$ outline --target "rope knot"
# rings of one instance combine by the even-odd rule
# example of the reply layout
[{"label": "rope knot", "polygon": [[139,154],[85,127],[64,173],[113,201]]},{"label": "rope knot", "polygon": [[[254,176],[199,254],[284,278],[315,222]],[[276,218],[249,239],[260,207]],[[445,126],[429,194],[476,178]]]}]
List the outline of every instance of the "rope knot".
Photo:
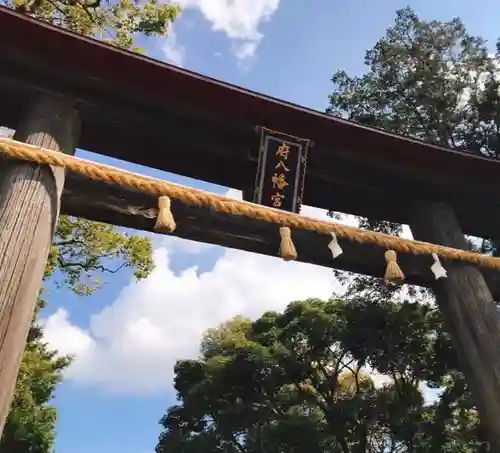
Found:
[{"label": "rope knot", "polygon": [[396,284],[400,284],[404,282],[405,278],[404,274],[399,266],[397,262],[397,253],[393,250],[387,250],[385,253],[385,259],[387,264],[386,271],[384,276],[384,280],[392,282]]},{"label": "rope knot", "polygon": [[283,226],[279,230],[281,239],[280,248],[280,255],[283,260],[288,261],[295,260],[297,257],[297,253],[293,241],[291,237],[291,231],[289,227]]},{"label": "rope knot", "polygon": [[154,227],[155,231],[165,233],[172,233],[176,228],[176,224],[173,215],[171,211],[171,199],[167,196],[160,196],[158,200],[158,213],[156,223]]}]

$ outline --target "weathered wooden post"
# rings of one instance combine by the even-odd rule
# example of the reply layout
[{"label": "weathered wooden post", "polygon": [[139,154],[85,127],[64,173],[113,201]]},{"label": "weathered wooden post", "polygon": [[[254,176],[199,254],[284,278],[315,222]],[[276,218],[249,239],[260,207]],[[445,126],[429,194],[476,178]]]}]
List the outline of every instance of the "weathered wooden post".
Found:
[{"label": "weathered wooden post", "polygon": [[[434,289],[437,303],[443,314],[448,331],[452,338],[464,371],[480,412],[481,419],[493,451],[500,451],[500,316],[490,291],[480,271],[471,265],[454,262],[445,263],[449,278],[437,280]],[[410,225],[414,238],[459,249],[468,249],[467,243],[458,221],[452,209],[444,203],[428,202],[417,206],[414,219]]]},{"label": "weathered wooden post", "polygon": [[[8,159],[0,161],[0,434],[2,433],[10,407],[17,376],[31,322],[34,312],[59,211],[59,202],[64,182],[64,169],[38,165],[33,163]],[[14,139],[69,154],[74,154],[80,129],[79,114],[67,100],[43,96],[35,102],[15,132]]]}]

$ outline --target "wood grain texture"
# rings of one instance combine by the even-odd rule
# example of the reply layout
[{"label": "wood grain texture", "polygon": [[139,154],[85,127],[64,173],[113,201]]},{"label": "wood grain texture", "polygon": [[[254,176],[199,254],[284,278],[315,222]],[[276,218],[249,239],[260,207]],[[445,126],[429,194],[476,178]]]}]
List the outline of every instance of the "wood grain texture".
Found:
[{"label": "wood grain texture", "polygon": [[[500,451],[500,315],[488,286],[480,270],[470,265],[459,263],[446,263],[448,278],[438,280],[434,286],[437,302],[444,316],[447,328],[451,336],[476,402],[489,441],[494,451]],[[461,249],[467,249],[467,243],[453,211],[448,205],[441,203],[422,203],[416,211],[415,218],[410,227],[416,239]]]},{"label": "wood grain texture", "polygon": [[[23,162],[4,160],[0,168],[0,433],[2,432],[10,406],[19,367],[40,289],[54,229],[58,217],[59,201],[64,182],[64,170]],[[21,141],[70,154],[74,153],[80,128],[78,113],[63,100],[43,96],[34,104],[18,127],[14,139]]]}]

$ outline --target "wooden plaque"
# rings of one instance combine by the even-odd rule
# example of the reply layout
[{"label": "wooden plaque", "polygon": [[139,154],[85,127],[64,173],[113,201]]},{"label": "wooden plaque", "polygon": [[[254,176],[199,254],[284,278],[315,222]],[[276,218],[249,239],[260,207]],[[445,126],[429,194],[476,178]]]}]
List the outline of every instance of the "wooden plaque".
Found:
[{"label": "wooden plaque", "polygon": [[309,140],[298,138],[282,133],[260,128],[261,134],[257,173],[256,177],[253,202],[262,205],[292,212],[299,213],[302,203],[306,171]]}]

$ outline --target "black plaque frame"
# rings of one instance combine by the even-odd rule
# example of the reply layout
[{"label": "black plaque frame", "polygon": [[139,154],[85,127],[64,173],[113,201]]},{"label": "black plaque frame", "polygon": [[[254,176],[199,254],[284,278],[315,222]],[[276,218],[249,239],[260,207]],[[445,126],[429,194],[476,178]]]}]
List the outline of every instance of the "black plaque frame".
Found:
[{"label": "black plaque frame", "polygon": [[259,204],[291,212],[299,213],[302,205],[310,141],[283,133],[259,127],[261,133],[257,172],[255,181],[253,202]]}]

